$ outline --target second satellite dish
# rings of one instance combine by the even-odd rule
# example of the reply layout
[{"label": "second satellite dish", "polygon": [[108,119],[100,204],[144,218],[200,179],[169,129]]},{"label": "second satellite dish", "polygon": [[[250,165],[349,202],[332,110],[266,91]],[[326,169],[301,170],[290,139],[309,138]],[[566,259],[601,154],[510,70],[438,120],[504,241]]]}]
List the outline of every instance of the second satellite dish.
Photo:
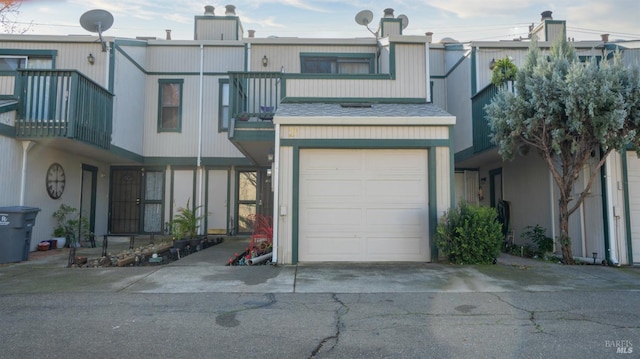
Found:
[{"label": "second satellite dish", "polygon": [[102,46],[103,51],[106,51],[106,45],[102,38],[102,32],[107,30],[113,25],[114,19],[111,13],[105,10],[97,9],[86,11],[80,18],[80,23],[83,28],[88,31],[93,32],[97,32],[99,36]]},{"label": "second satellite dish", "polygon": [[369,25],[373,19],[373,12],[369,10],[362,10],[356,15],[355,20],[357,24],[365,26]]},{"label": "second satellite dish", "polygon": [[402,14],[403,15],[398,15],[397,19],[401,19],[402,23],[402,29],[406,29],[407,25],[408,27],[409,20],[407,16]]}]

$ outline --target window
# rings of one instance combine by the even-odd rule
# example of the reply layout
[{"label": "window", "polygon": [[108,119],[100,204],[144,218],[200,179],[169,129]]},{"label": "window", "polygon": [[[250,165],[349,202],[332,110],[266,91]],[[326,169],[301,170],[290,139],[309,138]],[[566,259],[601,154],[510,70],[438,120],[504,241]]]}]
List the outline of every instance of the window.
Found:
[{"label": "window", "polygon": [[158,132],[181,132],[181,116],[183,79],[161,80],[159,82],[159,104],[158,127]]},{"label": "window", "polygon": [[15,71],[20,68],[25,68],[26,62],[26,57],[0,57],[0,71],[4,72],[5,71]]},{"label": "window", "polygon": [[329,74],[370,74],[374,72],[374,54],[339,54],[335,55],[304,53],[301,56],[301,73]]},{"label": "window", "polygon": [[227,131],[229,126],[229,79],[220,79],[219,82],[219,119],[218,124],[219,132]]}]

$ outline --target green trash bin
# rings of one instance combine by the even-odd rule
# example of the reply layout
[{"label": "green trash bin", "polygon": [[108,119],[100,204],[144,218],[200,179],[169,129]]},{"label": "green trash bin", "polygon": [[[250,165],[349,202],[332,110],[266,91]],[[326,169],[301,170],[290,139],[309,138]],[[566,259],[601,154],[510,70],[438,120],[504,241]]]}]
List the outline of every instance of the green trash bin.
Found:
[{"label": "green trash bin", "polygon": [[35,220],[40,208],[24,206],[10,206],[6,207],[0,207],[0,263],[10,263],[28,260],[32,231],[35,224]]}]

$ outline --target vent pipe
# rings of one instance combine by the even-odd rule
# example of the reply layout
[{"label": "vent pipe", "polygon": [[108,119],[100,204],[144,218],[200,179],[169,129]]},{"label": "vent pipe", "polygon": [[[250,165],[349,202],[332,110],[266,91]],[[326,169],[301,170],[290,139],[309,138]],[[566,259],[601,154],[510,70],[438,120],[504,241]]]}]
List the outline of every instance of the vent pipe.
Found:
[{"label": "vent pipe", "polygon": [[384,9],[384,18],[394,18],[394,9],[392,8],[388,8]]},{"label": "vent pipe", "polygon": [[255,34],[256,30],[248,30],[248,37],[250,38],[254,38],[255,36]]},{"label": "vent pipe", "polygon": [[601,37],[602,41],[606,43],[609,42],[609,34],[601,34]]},{"label": "vent pipe", "polygon": [[235,6],[233,5],[226,5],[225,8],[226,10],[225,15],[228,16],[234,16],[236,15],[235,10]]},{"label": "vent pipe", "polygon": [[214,10],[215,10],[214,6],[210,5],[208,5],[204,7],[205,9],[204,15],[209,16],[213,16],[215,15]]},{"label": "vent pipe", "polygon": [[545,11],[541,13],[541,21],[549,20],[553,20],[552,15],[552,11]]},{"label": "vent pipe", "polygon": [[164,30],[166,31],[166,40],[171,40],[171,31],[173,30],[169,29]]}]

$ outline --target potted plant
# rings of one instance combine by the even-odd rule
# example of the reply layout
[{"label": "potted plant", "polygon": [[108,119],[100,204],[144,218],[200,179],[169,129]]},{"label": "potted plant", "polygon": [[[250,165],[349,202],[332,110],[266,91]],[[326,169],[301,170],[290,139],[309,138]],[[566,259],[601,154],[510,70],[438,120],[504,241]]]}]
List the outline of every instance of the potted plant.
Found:
[{"label": "potted plant", "polygon": [[63,248],[67,244],[71,247],[77,247],[81,238],[84,239],[88,238],[92,234],[89,227],[89,222],[87,217],[81,217],[79,211],[75,208],[63,203],[51,216],[56,220],[56,225],[52,233],[53,237],[57,242],[57,248]]},{"label": "potted plant", "polygon": [[177,209],[177,213],[171,221],[170,226],[174,242],[174,247],[183,250],[190,241],[192,246],[198,246],[195,242],[201,240],[197,238],[197,234],[199,226],[199,221],[205,217],[205,214],[197,215],[198,210],[203,206],[199,206],[193,209],[190,206],[190,201],[188,200],[185,207],[180,207]]}]

